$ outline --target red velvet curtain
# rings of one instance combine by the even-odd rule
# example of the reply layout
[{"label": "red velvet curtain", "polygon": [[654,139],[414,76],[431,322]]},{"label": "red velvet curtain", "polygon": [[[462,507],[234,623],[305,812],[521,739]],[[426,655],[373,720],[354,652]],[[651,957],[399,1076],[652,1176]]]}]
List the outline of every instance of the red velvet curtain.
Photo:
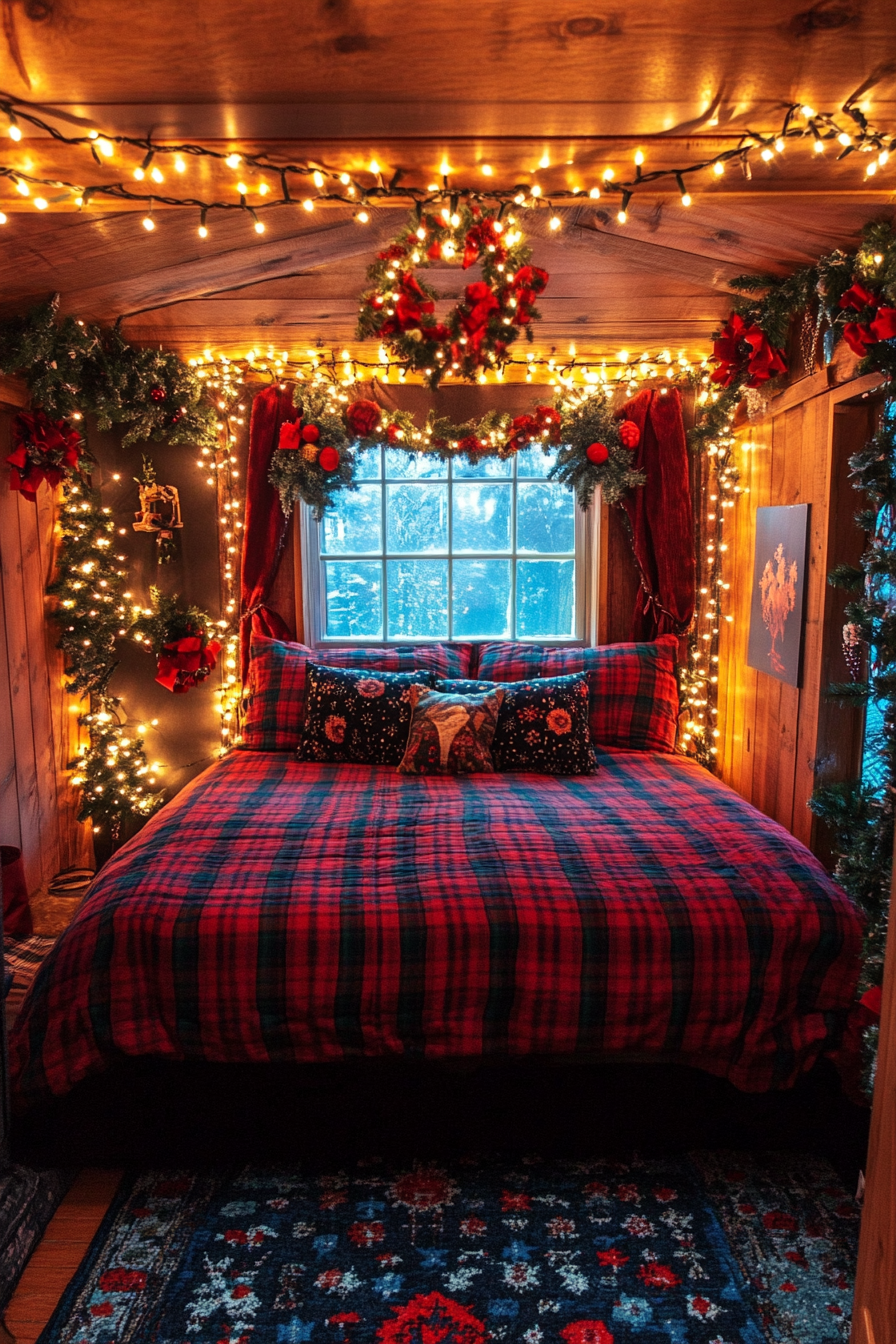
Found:
[{"label": "red velvet curtain", "polygon": [[245,683],[248,671],[251,636],[253,632],[288,640],[292,634],[279,614],[267,605],[287,535],[288,521],[282,510],[278,493],[268,480],[271,456],[277,445],[281,424],[297,420],[298,414],[289,391],[272,386],[255,395],[251,414],[246,491],[246,505],[241,573],[240,633],[242,678]]},{"label": "red velvet curtain", "polygon": [[684,634],[693,619],[696,591],[696,569],[693,514],[690,485],[688,453],[679,394],[675,389],[665,394],[644,390],[618,410],[617,418],[632,419],[642,432],[632,465],[646,474],[646,485],[627,496],[623,504],[631,527],[633,549],[642,580],[632,621],[632,640],[651,640],[664,633]]}]

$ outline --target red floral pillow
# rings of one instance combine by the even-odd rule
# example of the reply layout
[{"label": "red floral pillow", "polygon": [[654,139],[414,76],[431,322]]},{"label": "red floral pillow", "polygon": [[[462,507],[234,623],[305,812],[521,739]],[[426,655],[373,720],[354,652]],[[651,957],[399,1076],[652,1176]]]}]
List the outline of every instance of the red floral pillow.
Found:
[{"label": "red floral pillow", "polygon": [[593,648],[544,646],[515,643],[487,643],[480,648],[479,678],[502,682],[586,672],[590,694],[590,729],[592,745],[667,752],[674,750],[680,707],[676,668],[679,638],[670,634],[651,642],[607,645]]},{"label": "red floral pillow", "polygon": [[257,636],[252,639],[247,712],[242,732],[244,749],[271,751],[295,750],[301,742],[305,714],[306,670],[309,661],[323,662],[331,666],[394,672],[429,670],[442,677],[462,677],[468,674],[472,651],[471,644],[451,646],[439,644],[393,647],[338,647],[313,650],[304,645]]}]

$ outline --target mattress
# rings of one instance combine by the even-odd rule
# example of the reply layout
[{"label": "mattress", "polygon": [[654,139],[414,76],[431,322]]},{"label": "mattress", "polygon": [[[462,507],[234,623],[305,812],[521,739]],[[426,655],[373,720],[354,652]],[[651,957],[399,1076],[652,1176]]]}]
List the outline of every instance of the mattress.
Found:
[{"label": "mattress", "polygon": [[194,780],[109,861],[35,978],[10,1040],[14,1097],[20,1109],[71,1087],[126,1056],[230,1062],[324,1061],[381,1056],[432,1058],[582,1054],[692,1064],[751,1092],[788,1086],[838,1041],[855,994],[861,941],[861,919],[849,900],[803,845],[695,763],[671,754],[606,750],[594,776],[556,777],[522,773],[436,777],[403,776],[388,768],[300,763],[289,754],[236,751]]}]

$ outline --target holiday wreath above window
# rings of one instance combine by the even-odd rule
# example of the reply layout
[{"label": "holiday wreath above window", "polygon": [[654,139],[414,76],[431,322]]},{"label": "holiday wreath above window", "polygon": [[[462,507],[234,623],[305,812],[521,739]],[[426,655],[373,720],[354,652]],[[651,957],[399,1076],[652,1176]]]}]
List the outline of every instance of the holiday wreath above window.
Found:
[{"label": "holiday wreath above window", "polygon": [[[447,374],[473,380],[485,369],[502,364],[510,345],[523,331],[531,341],[531,323],[540,317],[534,303],[549,281],[548,272],[531,265],[531,253],[513,216],[503,222],[500,213],[465,203],[433,213],[420,210],[367,270],[370,287],[361,297],[358,328],[359,338],[377,338],[435,388]],[[416,277],[415,268],[448,263],[459,259],[464,271],[478,263],[482,278],[466,285],[462,296],[442,322],[434,314],[438,293]]]}]

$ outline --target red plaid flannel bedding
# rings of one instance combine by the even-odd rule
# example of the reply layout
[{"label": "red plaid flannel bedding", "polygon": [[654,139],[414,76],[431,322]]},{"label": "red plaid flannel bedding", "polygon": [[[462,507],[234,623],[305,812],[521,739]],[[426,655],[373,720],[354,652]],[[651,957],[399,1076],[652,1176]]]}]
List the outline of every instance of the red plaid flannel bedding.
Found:
[{"label": "red plaid flannel bedding", "polygon": [[851,904],[802,845],[697,766],[669,754],[608,751],[593,777],[511,774],[403,777],[390,769],[299,763],[286,754],[236,752],[193,782],[104,867],[80,911],[42,966],[11,1036],[14,1086],[20,1106],[66,1090],[125,1054],[230,1061],[316,1061],[391,1054],[434,1057],[571,1052],[671,1060],[701,1067],[749,1091],[786,1086],[836,1040],[855,992],[861,924]]}]

